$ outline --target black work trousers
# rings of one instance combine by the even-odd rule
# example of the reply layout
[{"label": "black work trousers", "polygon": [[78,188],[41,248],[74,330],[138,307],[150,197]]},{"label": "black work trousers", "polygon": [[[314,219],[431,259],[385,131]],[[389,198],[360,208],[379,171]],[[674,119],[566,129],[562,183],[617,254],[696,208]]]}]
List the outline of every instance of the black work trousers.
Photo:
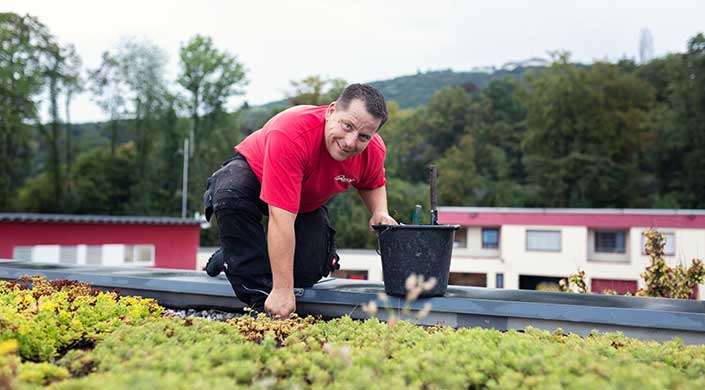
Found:
[{"label": "black work trousers", "polygon": [[[224,262],[225,273],[239,299],[251,307],[261,309],[272,287],[272,274],[268,255],[266,234],[262,222],[263,216],[268,215],[268,205],[259,199],[261,185],[244,157],[237,153],[223,163],[222,167],[209,177],[204,198],[206,218],[215,212]],[[295,223],[294,287],[310,287],[323,277],[339,267],[335,243],[335,231],[329,222],[327,208],[323,206],[312,212],[298,214]]]}]

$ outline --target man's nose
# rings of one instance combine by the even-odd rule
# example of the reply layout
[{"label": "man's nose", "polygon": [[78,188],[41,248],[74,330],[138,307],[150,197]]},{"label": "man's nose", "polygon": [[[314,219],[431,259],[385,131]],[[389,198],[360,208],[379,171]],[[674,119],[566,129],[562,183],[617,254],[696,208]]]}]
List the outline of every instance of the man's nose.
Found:
[{"label": "man's nose", "polygon": [[350,133],[347,133],[344,138],[344,145],[346,149],[350,149],[354,148],[357,137],[357,136],[354,131]]}]

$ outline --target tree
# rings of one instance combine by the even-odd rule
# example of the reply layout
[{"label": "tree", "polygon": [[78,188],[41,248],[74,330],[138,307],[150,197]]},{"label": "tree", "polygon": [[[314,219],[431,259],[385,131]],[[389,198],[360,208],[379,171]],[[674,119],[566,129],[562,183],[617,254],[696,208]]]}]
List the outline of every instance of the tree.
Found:
[{"label": "tree", "polygon": [[73,139],[71,125],[70,107],[75,94],[83,92],[84,88],[84,81],[81,75],[82,61],[80,57],[77,53],[74,45],[70,44],[63,47],[64,69],[62,80],[62,84],[65,101],[65,116],[66,158],[67,172],[70,172],[74,160]]},{"label": "tree", "polygon": [[156,190],[156,183],[155,178],[159,173],[155,171],[154,157],[153,153],[155,140],[160,130],[160,117],[164,114],[166,101],[169,94],[164,77],[167,55],[162,49],[147,40],[132,38],[125,38],[119,45],[116,51],[115,58],[117,63],[119,80],[125,85],[127,111],[131,120],[136,161],[135,168],[139,175],[131,199],[133,203],[131,207],[135,213],[144,214],[154,213],[152,206],[152,197]]},{"label": "tree", "polygon": [[139,179],[139,175],[135,175],[136,167],[135,147],[133,143],[128,143],[117,148],[114,153],[107,148],[96,148],[80,154],[77,158],[72,175],[75,179],[74,197],[76,207],[73,212],[81,214],[132,214],[131,203],[134,196],[133,191]]},{"label": "tree", "polygon": [[110,151],[114,155],[118,145],[118,129],[119,121],[125,117],[126,113],[126,102],[125,97],[127,93],[127,86],[122,76],[117,58],[113,55],[106,51],[102,55],[101,65],[96,69],[89,71],[89,88],[92,94],[93,99],[110,118]]},{"label": "tree", "polygon": [[47,42],[51,39],[48,29],[34,17],[28,15],[22,16],[12,13],[0,13],[0,76],[0,210],[7,210],[11,205],[14,193],[22,181],[29,173],[31,133],[30,123],[37,123],[37,107],[34,98],[41,92],[44,81],[43,77],[42,58]]},{"label": "tree", "polygon": [[648,157],[656,177],[656,186],[659,194],[657,206],[664,207],[705,208],[705,185],[701,175],[705,168],[705,91],[705,36],[698,34],[688,41],[688,51],[684,54],[671,55],[661,60],[654,60],[640,75],[655,86],[660,92],[659,104],[652,114],[656,132],[649,145]]},{"label": "tree", "polygon": [[[114,154],[107,148],[95,148],[78,155],[70,175],[75,178],[74,186],[66,205],[66,212],[81,214],[131,214],[130,206],[131,192],[138,178],[134,173],[135,162],[134,146],[131,142],[118,147]],[[52,194],[45,189],[51,187],[51,178],[47,172],[43,172],[28,180],[19,191],[17,204],[21,209],[31,212],[53,212],[52,207],[53,203]]]},{"label": "tree", "polygon": [[479,174],[491,180],[511,180],[522,184],[525,179],[521,147],[526,129],[526,109],[520,99],[526,92],[520,83],[510,78],[505,78],[492,81],[476,98],[479,116],[470,126],[470,133],[475,138],[476,148],[476,162]]},{"label": "tree", "polygon": [[484,197],[486,189],[482,179],[477,174],[475,162],[475,156],[474,139],[469,135],[462,137],[458,145],[451,147],[447,152],[443,158],[439,159],[438,163],[439,181],[438,188],[440,197],[443,205],[455,205],[459,206],[478,205],[478,199]]},{"label": "tree", "polygon": [[327,105],[336,100],[342,92],[347,84],[345,80],[337,78],[322,78],[321,76],[313,75],[298,81],[290,81],[293,91],[287,95],[287,100],[290,106],[299,105]]},{"label": "tree", "polygon": [[412,182],[421,182],[427,179],[426,167],[433,161],[439,159],[451,146],[456,144],[460,138],[467,130],[467,124],[472,114],[473,107],[470,95],[460,87],[443,89],[433,96],[428,106],[405,112],[398,120],[392,121],[385,127],[385,140],[389,145],[390,152],[387,159],[391,171],[401,179]]},{"label": "tree", "polygon": [[639,160],[643,152],[645,138],[649,131],[648,113],[654,103],[654,92],[652,88],[632,74],[626,74],[615,65],[604,63],[596,63],[588,70],[582,70],[570,63],[568,55],[563,54],[547,69],[528,78],[528,93],[525,99],[527,110],[527,129],[523,143],[525,168],[534,196],[530,203],[537,206],[572,207],[624,207],[644,205],[648,203],[647,199],[641,198]]},{"label": "tree", "polygon": [[[231,118],[225,111],[225,106],[230,97],[244,93],[242,89],[247,83],[244,66],[235,55],[217,49],[210,37],[196,35],[180,48],[180,72],[176,81],[190,93],[187,104],[191,118],[191,128],[189,134],[190,157],[194,160],[189,173],[190,183],[201,183],[227,154],[240,137],[232,132],[233,128]],[[192,184],[189,199],[200,200],[204,188]],[[230,133],[223,140],[218,136],[224,132]],[[223,151],[214,154],[214,149]]]},{"label": "tree", "polygon": [[225,104],[231,96],[242,94],[241,88],[247,84],[244,67],[238,60],[237,56],[232,55],[226,51],[220,51],[215,47],[211,38],[197,35],[189,40],[186,44],[181,46],[180,53],[180,65],[181,69],[177,82],[191,94],[188,105],[191,114],[192,128],[190,135],[190,145],[195,146],[199,131],[200,119],[202,115],[206,115],[214,111],[223,111]]},{"label": "tree", "polygon": [[[70,102],[72,94],[80,89],[80,67],[81,61],[72,45],[61,46],[51,38],[44,49],[44,74],[47,86],[49,99],[49,112],[51,120],[49,127],[39,123],[37,127],[48,145],[47,169],[49,174],[53,194],[48,205],[49,211],[61,211],[64,207],[64,188],[66,184],[67,174],[72,162],[72,140],[69,121]],[[62,94],[65,95],[66,122],[62,138],[62,133],[59,103],[59,99]],[[63,167],[61,148],[62,143],[66,149],[63,154],[66,163]]]}]

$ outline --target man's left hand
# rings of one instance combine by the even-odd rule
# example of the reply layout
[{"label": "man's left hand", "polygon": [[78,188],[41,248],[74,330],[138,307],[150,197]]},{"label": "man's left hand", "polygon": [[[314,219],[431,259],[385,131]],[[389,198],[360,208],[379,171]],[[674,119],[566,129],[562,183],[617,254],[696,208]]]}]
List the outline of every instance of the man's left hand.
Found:
[{"label": "man's left hand", "polygon": [[369,227],[371,231],[375,231],[373,230],[372,225],[384,224],[385,225],[398,225],[397,221],[392,218],[387,212],[379,212],[374,214],[373,214],[369,222]]}]

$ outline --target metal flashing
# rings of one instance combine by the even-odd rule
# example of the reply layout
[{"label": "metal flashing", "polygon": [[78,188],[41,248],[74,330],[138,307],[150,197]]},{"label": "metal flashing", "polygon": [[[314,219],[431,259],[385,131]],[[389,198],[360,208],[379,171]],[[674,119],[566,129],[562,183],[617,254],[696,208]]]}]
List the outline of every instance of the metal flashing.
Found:
[{"label": "metal flashing", "polygon": [[[385,302],[378,297],[384,290],[382,283],[328,278],[305,290],[303,295],[297,298],[297,307],[300,314],[320,315],[328,318],[346,315],[360,319],[369,317],[362,309],[362,305],[375,300],[380,307],[379,318],[385,320],[390,313],[401,313],[405,306],[411,319],[428,302],[432,308],[428,316],[416,321],[423,325],[443,324],[456,327],[481,327],[501,330],[522,329],[529,325],[542,329],[553,330],[559,327],[565,330],[586,336],[594,329],[604,332],[622,331],[627,336],[648,340],[665,341],[677,336],[689,344],[705,344],[705,302],[659,298],[629,297],[587,294],[588,295],[522,290],[510,290],[454,286],[450,286],[445,296],[407,302],[402,298],[388,297]],[[184,308],[213,308],[231,310],[242,310],[243,304],[236,299],[228,281],[223,275],[212,279],[203,272],[109,267],[87,267],[52,264],[50,268],[45,264],[15,261],[0,261],[0,279],[11,280],[26,275],[42,275],[49,279],[67,279],[84,281],[104,289],[120,289],[123,294],[138,295],[155,298],[165,306]]]}]

